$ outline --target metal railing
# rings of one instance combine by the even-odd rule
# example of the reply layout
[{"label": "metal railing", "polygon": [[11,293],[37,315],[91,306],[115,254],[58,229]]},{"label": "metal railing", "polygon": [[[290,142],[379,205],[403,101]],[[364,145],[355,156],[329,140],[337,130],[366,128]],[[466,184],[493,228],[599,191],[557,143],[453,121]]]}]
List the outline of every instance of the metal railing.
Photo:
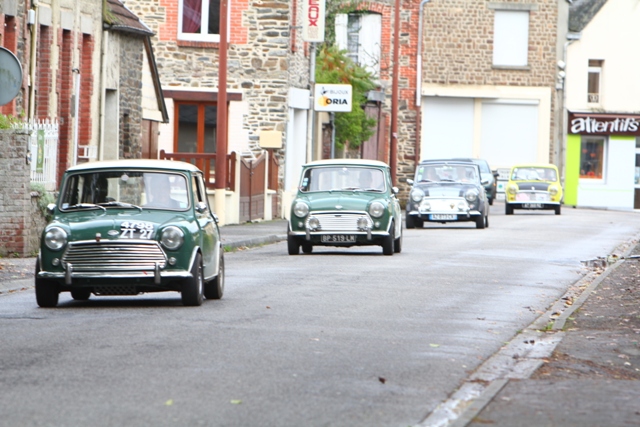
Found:
[{"label": "metal railing", "polygon": [[42,184],[48,192],[57,190],[57,157],[59,138],[59,126],[57,121],[41,120],[35,120],[29,122],[23,123],[22,128],[30,133],[29,140],[29,151],[31,171],[31,182]]}]

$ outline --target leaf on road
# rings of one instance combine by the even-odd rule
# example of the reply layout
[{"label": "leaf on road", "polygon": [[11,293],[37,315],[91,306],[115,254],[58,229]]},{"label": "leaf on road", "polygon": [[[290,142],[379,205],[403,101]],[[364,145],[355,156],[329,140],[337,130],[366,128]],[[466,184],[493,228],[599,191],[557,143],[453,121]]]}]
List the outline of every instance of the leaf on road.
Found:
[{"label": "leaf on road", "polygon": [[237,405],[242,404],[242,400],[236,399],[234,399],[229,402],[232,404],[233,404]]},{"label": "leaf on road", "polygon": [[438,344],[430,344],[430,347],[435,348],[437,348],[441,346]]},{"label": "leaf on road", "polygon": [[165,406],[169,406],[173,405],[173,401],[174,400],[170,399],[165,402]]}]

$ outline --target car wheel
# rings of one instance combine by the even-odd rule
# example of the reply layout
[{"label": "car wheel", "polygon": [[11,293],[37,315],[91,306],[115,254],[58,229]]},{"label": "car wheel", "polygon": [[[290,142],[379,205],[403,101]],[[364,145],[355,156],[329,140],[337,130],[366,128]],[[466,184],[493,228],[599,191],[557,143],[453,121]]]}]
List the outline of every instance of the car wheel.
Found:
[{"label": "car wheel", "polygon": [[402,249],[402,243],[403,235],[402,230],[400,236],[396,239],[394,241],[394,253],[400,253]]},{"label": "car wheel", "polygon": [[37,304],[41,307],[48,308],[56,307],[58,303],[59,293],[57,283],[52,281],[40,278],[37,275],[40,270],[39,260],[36,260],[35,275],[35,291]]},{"label": "car wheel", "polygon": [[505,201],[505,214],[508,215],[512,215],[514,210],[513,207],[514,206],[511,206],[507,203]]},{"label": "car wheel", "polygon": [[300,250],[300,245],[298,242],[296,237],[292,236],[288,236],[287,238],[288,248],[288,254],[291,255],[298,255]]},{"label": "car wheel", "polygon": [[488,228],[489,226],[489,218],[488,214],[485,218],[485,227]]},{"label": "car wheel", "polygon": [[384,255],[393,255],[394,251],[394,245],[395,235],[394,237],[395,231],[395,225],[392,223],[390,227],[390,231],[388,236],[384,237],[382,245],[382,250]]},{"label": "car wheel", "polygon": [[424,220],[417,218],[413,220],[414,221],[416,228],[423,228],[424,224]]},{"label": "car wheel", "polygon": [[561,205],[559,205],[554,208],[555,212],[555,215],[561,215]]},{"label": "car wheel", "polygon": [[302,252],[305,254],[311,254],[313,249],[313,245],[309,242],[303,242],[301,246],[302,246]]},{"label": "car wheel", "polygon": [[413,229],[416,227],[414,218],[412,215],[406,214],[405,223],[407,229]]},{"label": "car wheel", "polygon": [[224,257],[221,247],[221,253],[219,262],[218,273],[216,277],[212,280],[204,284],[204,297],[208,299],[221,299],[223,295],[224,291],[225,276]]},{"label": "car wheel", "polygon": [[203,301],[203,289],[204,287],[201,255],[197,253],[191,271],[192,277],[185,279],[182,284],[182,303],[186,306],[200,306]]},{"label": "car wheel", "polygon": [[85,289],[81,288],[82,289],[74,289],[70,291],[71,295],[74,300],[83,301],[85,301],[89,299],[91,295],[91,291],[89,289]]},{"label": "car wheel", "polygon": [[484,215],[477,217],[475,220],[477,229],[484,229],[485,227],[485,216]]}]

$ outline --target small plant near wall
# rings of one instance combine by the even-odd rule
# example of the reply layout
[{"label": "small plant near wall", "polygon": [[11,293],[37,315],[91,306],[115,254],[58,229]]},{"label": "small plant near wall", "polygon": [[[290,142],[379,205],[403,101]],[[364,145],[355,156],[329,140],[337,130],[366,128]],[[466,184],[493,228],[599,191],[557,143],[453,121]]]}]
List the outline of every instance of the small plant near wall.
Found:
[{"label": "small plant near wall", "polygon": [[55,203],[54,195],[50,192],[46,191],[45,187],[41,184],[35,183],[31,183],[30,187],[31,191],[39,193],[37,200],[38,209],[48,223],[52,218],[47,210],[47,206],[50,204]]},{"label": "small plant near wall", "polygon": [[22,123],[22,122],[21,118],[8,115],[0,114],[0,130],[13,128],[16,125]]}]

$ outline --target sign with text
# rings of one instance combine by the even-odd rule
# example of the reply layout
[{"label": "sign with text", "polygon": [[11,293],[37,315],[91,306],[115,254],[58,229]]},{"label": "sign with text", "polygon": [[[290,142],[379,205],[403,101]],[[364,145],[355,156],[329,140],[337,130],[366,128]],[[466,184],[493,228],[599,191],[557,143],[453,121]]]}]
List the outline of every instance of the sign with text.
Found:
[{"label": "sign with text", "polygon": [[303,26],[302,39],[307,42],[324,42],[325,28],[325,0],[303,0]]},{"label": "sign with text", "polygon": [[351,112],[353,103],[352,100],[352,86],[345,84],[326,84],[318,83],[315,85],[314,108],[315,111],[330,112]]},{"label": "sign with text", "polygon": [[568,130],[570,134],[592,135],[617,135],[640,136],[640,115],[624,114],[582,113],[577,113],[569,112],[569,128]]}]

